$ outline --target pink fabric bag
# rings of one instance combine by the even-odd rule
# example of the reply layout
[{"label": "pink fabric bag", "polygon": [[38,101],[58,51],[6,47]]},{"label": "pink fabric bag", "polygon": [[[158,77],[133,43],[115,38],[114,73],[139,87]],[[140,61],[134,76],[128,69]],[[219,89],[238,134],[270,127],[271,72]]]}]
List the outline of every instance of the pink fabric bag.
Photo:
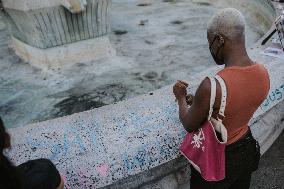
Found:
[{"label": "pink fabric bag", "polygon": [[[215,79],[210,76],[211,88],[210,107],[208,119],[197,132],[187,133],[187,134],[180,148],[180,152],[187,158],[192,165],[201,175],[205,180],[210,181],[219,181],[225,179],[225,150],[227,139],[227,131],[223,124],[221,119],[217,119],[212,118],[213,106],[215,101],[216,93],[216,79],[220,84],[222,91],[222,96],[219,114],[224,117],[226,102],[227,95],[226,86],[224,80],[220,76],[216,75]],[[219,132],[221,134],[222,142],[217,138],[216,132]]]}]

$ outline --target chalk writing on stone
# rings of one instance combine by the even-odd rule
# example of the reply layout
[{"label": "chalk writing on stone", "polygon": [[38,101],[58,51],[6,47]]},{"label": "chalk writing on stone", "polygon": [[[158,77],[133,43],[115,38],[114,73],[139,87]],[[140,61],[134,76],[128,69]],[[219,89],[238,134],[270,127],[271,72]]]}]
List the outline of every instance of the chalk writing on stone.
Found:
[{"label": "chalk writing on stone", "polygon": [[266,99],[264,101],[261,106],[261,109],[266,110],[264,109],[268,109],[271,105],[277,104],[276,103],[283,99],[284,88],[284,84],[282,85],[278,88],[270,92]]},{"label": "chalk writing on stone", "polygon": [[109,166],[106,164],[102,165],[97,166],[97,171],[99,172],[100,176],[105,177],[107,177],[108,173]]},{"label": "chalk writing on stone", "polygon": [[146,145],[142,145],[138,148],[136,148],[136,151],[128,151],[123,154],[122,158],[123,162],[124,170],[129,174],[136,172],[145,170],[155,166],[158,165],[164,161],[166,161],[175,154],[177,154],[179,149],[180,143],[179,144],[181,138],[178,139],[173,136],[166,136],[152,143],[150,143]]}]

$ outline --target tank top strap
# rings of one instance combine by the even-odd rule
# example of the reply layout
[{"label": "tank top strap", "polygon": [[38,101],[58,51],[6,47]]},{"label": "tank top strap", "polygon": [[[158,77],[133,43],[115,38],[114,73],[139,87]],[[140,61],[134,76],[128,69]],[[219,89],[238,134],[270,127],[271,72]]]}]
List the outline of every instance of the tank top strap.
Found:
[{"label": "tank top strap", "polygon": [[215,103],[216,93],[216,82],[214,78],[212,77],[206,77],[209,78],[211,84],[211,88],[210,101],[210,105],[209,110],[208,119],[209,121],[212,116],[214,103]]},{"label": "tank top strap", "polygon": [[224,118],[225,116],[226,103],[227,99],[227,92],[226,85],[223,79],[223,78],[218,75],[217,74],[214,78],[218,81],[221,87],[221,102],[219,111],[219,115],[223,116]]}]

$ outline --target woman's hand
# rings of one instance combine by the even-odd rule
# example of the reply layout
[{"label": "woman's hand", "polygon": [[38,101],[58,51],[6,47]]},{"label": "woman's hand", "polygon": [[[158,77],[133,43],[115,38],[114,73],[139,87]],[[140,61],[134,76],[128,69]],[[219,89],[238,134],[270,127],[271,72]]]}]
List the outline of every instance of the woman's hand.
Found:
[{"label": "woman's hand", "polygon": [[192,94],[188,94],[187,93],[186,98],[187,105],[191,106],[193,103],[194,96]]},{"label": "woman's hand", "polygon": [[174,86],[173,87],[173,92],[177,100],[179,100],[183,98],[186,98],[187,94],[187,92],[186,88],[188,87],[188,83],[187,83],[183,81],[178,80]]}]

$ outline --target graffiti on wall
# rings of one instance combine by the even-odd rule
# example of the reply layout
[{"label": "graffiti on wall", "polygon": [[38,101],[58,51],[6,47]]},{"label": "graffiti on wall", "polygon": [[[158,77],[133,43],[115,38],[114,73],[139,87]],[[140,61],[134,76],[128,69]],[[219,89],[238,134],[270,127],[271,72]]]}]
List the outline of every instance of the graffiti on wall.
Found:
[{"label": "graffiti on wall", "polygon": [[[124,176],[142,171],[161,164],[175,157],[178,153],[178,148],[185,133],[179,121],[177,110],[177,105],[174,101],[168,102],[160,106],[152,105],[152,107],[145,104],[134,107],[131,112],[119,112],[117,116],[105,117],[101,119],[95,118],[96,121],[92,121],[90,126],[90,120],[83,119],[79,121],[70,123],[64,126],[62,130],[45,132],[43,131],[40,132],[40,137],[28,134],[26,138],[26,142],[34,155],[41,156],[51,159],[54,163],[63,162],[68,162],[68,169],[77,170],[76,173],[84,172],[84,174],[73,176],[68,172],[63,172],[68,182],[72,182],[68,179],[75,177],[84,179],[87,171],[80,171],[78,166],[74,165],[72,166],[70,161],[79,157],[91,156],[95,158],[92,161],[97,176],[101,179],[120,178],[119,174]],[[129,145],[129,148],[123,147],[117,153],[113,153],[113,147],[122,145]],[[114,133],[114,137],[110,136]]]},{"label": "graffiti on wall", "polygon": [[272,90],[262,104],[261,107],[262,110],[266,110],[268,109],[272,106],[284,99],[284,84],[282,84],[282,85],[274,90]]}]

